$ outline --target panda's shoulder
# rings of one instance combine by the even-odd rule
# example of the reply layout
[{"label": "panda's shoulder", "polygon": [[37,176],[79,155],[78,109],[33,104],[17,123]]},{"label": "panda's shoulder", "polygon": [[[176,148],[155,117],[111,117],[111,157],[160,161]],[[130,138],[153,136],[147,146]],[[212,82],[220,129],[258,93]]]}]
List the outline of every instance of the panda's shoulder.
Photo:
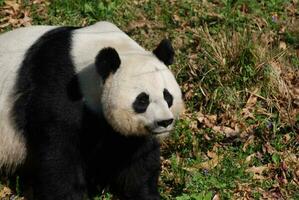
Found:
[{"label": "panda's shoulder", "polygon": [[[20,28],[1,34],[0,35],[0,56],[1,60],[0,62],[0,66],[9,65],[13,65],[6,67],[13,68],[18,68],[27,57],[32,57],[32,55],[39,54],[42,52],[47,53],[51,53],[52,49],[58,48],[62,49],[69,50],[69,47],[63,44],[70,43],[71,37],[71,33],[74,28],[68,27],[46,26],[32,26],[30,27]],[[15,61],[9,61],[13,57]]]},{"label": "panda's shoulder", "polygon": [[31,46],[30,50],[34,50],[38,51],[41,49],[39,48],[44,48],[45,53],[54,49],[57,50],[57,49],[64,50],[69,50],[70,47],[69,46],[71,43],[73,29],[74,30],[78,28],[74,27],[57,27],[55,28],[50,30],[45,33],[39,37],[37,41]]},{"label": "panda's shoulder", "polygon": [[[24,85],[32,86],[35,85],[34,89],[35,88],[49,88],[48,83],[52,83],[51,86],[61,84],[65,85],[65,81],[66,82],[73,76],[74,72],[74,68],[71,57],[70,53],[71,47],[72,31],[77,28],[73,27],[55,27],[51,28],[38,37],[34,43],[27,49],[23,59],[20,65],[20,69],[18,72],[18,76],[15,89],[16,88],[18,92],[22,93],[24,89]],[[43,76],[43,79],[38,78]]]},{"label": "panda's shoulder", "polygon": [[[58,63],[66,63],[66,62],[70,63],[70,58],[69,54],[71,46],[72,31],[76,28],[68,27],[56,27],[51,29],[50,29],[45,32],[41,35],[36,36],[36,40],[28,48],[25,52],[23,60],[21,64],[21,69],[20,73],[28,74],[24,72],[41,72],[45,73],[49,75],[46,71],[50,70],[54,65],[57,70],[61,64]],[[43,66],[42,68],[39,66]]]}]

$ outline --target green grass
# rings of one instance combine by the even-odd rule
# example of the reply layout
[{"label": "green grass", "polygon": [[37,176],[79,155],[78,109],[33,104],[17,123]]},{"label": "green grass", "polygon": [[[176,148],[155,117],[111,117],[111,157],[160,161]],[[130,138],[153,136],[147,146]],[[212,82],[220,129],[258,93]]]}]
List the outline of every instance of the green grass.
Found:
[{"label": "green grass", "polygon": [[[294,90],[299,87],[299,17],[298,4],[291,0],[226,0],[204,1],[191,0],[171,1],[160,0],[154,1],[120,1],[100,1],[74,0],[72,1],[53,1],[40,12],[41,4],[31,5],[29,0],[24,8],[30,9],[34,24],[41,24],[83,26],[102,20],[112,21],[147,49],[153,49],[161,39],[167,37],[171,39],[176,51],[176,62],[171,67],[182,89],[186,106],[186,112],[177,124],[176,129],[170,138],[163,143],[162,152],[163,159],[160,189],[163,199],[190,200],[201,200],[210,199],[216,195],[223,199],[299,199],[298,173],[299,151],[298,133],[299,129],[299,96]],[[216,131],[215,126],[235,129],[237,124],[239,132],[231,135],[224,131]],[[266,167],[263,171],[255,174],[249,171],[255,167]],[[213,166],[204,165],[212,160]],[[111,199],[108,193],[103,199]],[[202,114],[206,120],[199,119]],[[7,27],[2,30],[8,30],[13,27]],[[0,6],[5,2],[0,0]]]}]

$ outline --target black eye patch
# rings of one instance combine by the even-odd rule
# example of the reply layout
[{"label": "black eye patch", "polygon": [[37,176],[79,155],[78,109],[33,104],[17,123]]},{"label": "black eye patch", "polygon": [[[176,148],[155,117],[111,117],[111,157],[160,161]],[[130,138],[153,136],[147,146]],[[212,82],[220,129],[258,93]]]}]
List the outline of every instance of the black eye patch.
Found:
[{"label": "black eye patch", "polygon": [[144,113],[146,110],[150,102],[149,101],[149,95],[148,95],[144,92],[143,92],[139,94],[136,98],[133,104],[133,108],[136,113]]},{"label": "black eye patch", "polygon": [[163,94],[164,98],[167,103],[169,108],[172,106],[173,102],[173,97],[166,88],[165,90],[164,88]]}]

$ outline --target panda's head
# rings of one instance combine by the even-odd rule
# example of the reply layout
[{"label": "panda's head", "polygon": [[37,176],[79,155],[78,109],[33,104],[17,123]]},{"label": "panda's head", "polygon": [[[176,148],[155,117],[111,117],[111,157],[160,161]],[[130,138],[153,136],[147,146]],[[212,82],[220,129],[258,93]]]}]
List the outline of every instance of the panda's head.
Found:
[{"label": "panda's head", "polygon": [[183,103],[180,89],[173,75],[167,66],[173,63],[174,50],[168,40],[163,40],[153,52],[129,53],[118,54],[116,50],[112,48],[105,48],[100,51],[96,58],[95,64],[98,72],[102,78],[103,82],[103,89],[101,98],[102,104],[102,111],[106,119],[113,129],[126,136],[150,135],[149,134],[162,136],[167,134],[173,129],[174,123],[183,108]]}]

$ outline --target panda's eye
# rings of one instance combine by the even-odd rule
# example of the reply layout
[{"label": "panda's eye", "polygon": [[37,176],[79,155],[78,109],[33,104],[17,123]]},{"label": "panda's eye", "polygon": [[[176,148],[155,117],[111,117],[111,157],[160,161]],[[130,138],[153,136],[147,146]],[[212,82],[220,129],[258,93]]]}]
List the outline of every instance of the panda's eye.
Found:
[{"label": "panda's eye", "polygon": [[163,94],[164,98],[167,103],[169,108],[172,106],[173,102],[173,97],[166,88],[165,90],[164,88]]},{"label": "panda's eye", "polygon": [[133,108],[136,113],[144,113],[146,110],[150,102],[149,101],[149,95],[147,95],[147,94],[143,92],[139,94],[136,98],[133,104]]}]

